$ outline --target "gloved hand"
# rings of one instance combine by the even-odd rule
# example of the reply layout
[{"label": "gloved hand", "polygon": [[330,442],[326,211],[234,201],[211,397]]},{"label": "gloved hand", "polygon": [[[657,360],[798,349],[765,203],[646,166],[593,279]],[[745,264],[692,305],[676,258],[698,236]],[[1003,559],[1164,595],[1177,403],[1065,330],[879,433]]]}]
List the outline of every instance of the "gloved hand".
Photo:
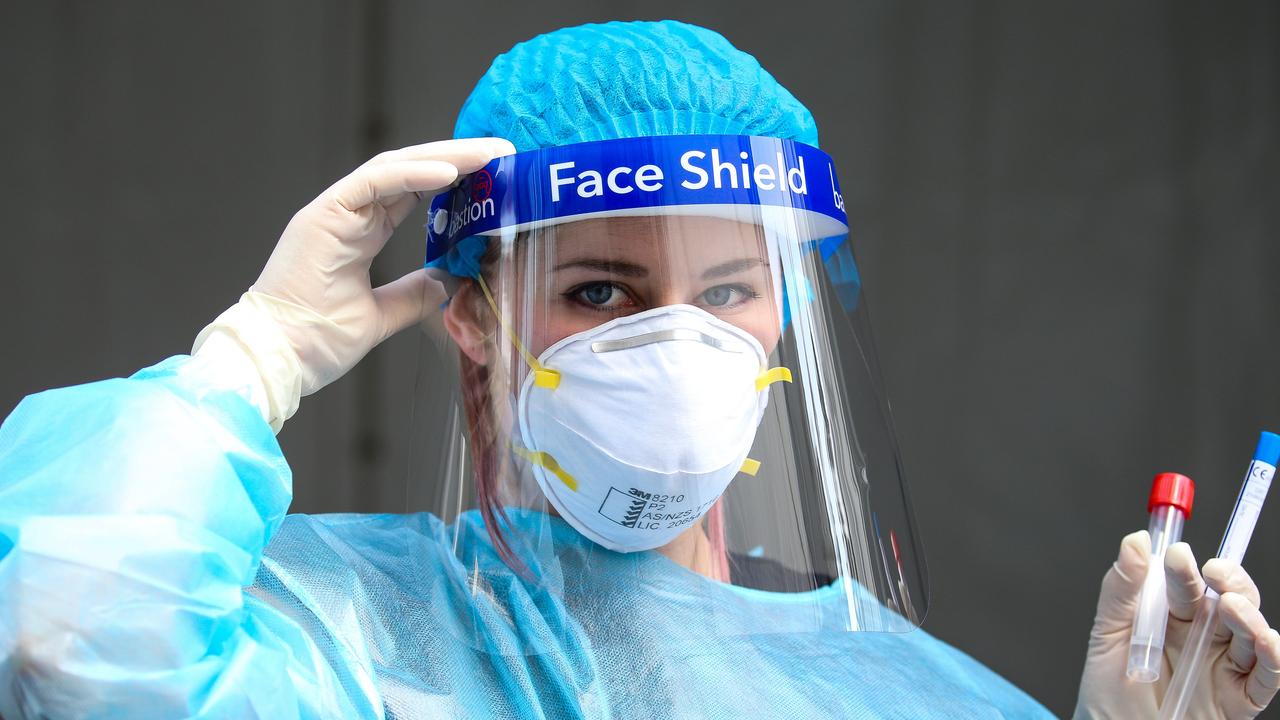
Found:
[{"label": "gloved hand", "polygon": [[430,281],[421,268],[379,288],[372,288],[368,269],[399,223],[426,197],[449,186],[459,175],[474,172],[497,156],[516,152],[511,143],[496,137],[435,142],[379,154],[333,185],[292,217],[256,283],[239,301],[198,335],[193,354],[208,365],[255,367],[261,384],[248,392],[276,431],[296,409],[299,397],[311,394],[343,375],[377,344],[421,318]]},{"label": "gloved hand", "polygon": [[1219,604],[1219,625],[1187,717],[1244,720],[1257,716],[1273,698],[1280,686],[1280,636],[1261,615],[1259,590],[1242,567],[1218,558],[1204,564],[1203,580],[1187,543],[1173,544],[1166,553],[1165,566],[1170,612],[1165,643],[1165,660],[1159,681],[1148,684],[1132,682],[1125,676],[1132,622],[1146,572],[1151,541],[1145,530],[1124,537],[1118,558],[1104,577],[1074,717],[1079,718],[1155,718],[1205,588],[1205,581],[1222,595]]}]

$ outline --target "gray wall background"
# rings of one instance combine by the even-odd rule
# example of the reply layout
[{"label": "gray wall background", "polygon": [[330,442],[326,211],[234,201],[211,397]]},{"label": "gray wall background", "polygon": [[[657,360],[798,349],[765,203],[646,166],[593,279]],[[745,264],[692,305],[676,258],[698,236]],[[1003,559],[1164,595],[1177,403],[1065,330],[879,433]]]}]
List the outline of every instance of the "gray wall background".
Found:
[{"label": "gray wall background", "polygon": [[[674,17],[714,27],[759,59],[815,113],[825,147],[837,159],[932,575],[933,607],[926,628],[979,658],[1064,715],[1072,707],[1098,585],[1124,533],[1145,526],[1145,493],[1154,472],[1177,468],[1199,481],[1197,508],[1186,534],[1202,560],[1216,547],[1258,428],[1280,429],[1280,382],[1274,368],[1280,288],[1273,279],[1280,253],[1280,6],[1273,2],[1194,4],[1155,2],[985,3],[809,2],[749,5],[723,0],[531,3],[330,2],[302,3],[48,3],[7,7],[0,28],[0,141],[3,145],[0,264],[0,414],[34,390],[122,375],[189,348],[195,333],[252,282],[293,211],[375,151],[449,136],[457,108],[494,55],[534,34],[586,20]],[[416,340],[406,334],[383,345],[349,376],[308,400],[280,437],[295,472],[297,511],[396,511],[403,503]],[[1272,608],[1280,592],[1280,511],[1272,507],[1259,525],[1249,564]],[[374,269],[384,280],[416,266],[421,254],[421,211],[404,225]]]}]

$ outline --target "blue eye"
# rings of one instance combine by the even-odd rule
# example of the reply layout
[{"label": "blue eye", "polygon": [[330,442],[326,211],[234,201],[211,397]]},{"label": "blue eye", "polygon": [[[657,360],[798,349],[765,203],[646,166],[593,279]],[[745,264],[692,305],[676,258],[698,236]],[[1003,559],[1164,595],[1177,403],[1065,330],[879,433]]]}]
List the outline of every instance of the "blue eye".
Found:
[{"label": "blue eye", "polygon": [[596,284],[583,289],[581,295],[587,302],[596,305],[604,305],[611,299],[616,289],[609,285],[601,284]]},{"label": "blue eye", "polygon": [[593,310],[616,310],[633,303],[625,290],[612,283],[606,282],[592,282],[580,286],[565,294],[572,300]]},{"label": "blue eye", "polygon": [[702,293],[699,297],[701,303],[709,307],[722,309],[739,305],[751,299],[757,298],[760,296],[747,286],[739,284],[726,284],[712,287]]},{"label": "blue eye", "polygon": [[732,286],[725,285],[722,285],[711,288],[703,293],[704,302],[708,305],[718,307],[728,304],[733,298],[735,290]]}]

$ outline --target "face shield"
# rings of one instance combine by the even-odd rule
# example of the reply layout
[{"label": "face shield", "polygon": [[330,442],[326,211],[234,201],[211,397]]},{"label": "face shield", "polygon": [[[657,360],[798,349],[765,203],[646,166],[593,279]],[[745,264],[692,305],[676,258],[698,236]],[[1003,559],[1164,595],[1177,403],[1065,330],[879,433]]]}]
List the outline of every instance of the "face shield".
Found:
[{"label": "face shield", "polygon": [[[700,638],[781,633],[910,630],[924,618],[927,599],[926,575],[848,237],[847,221],[832,160],[815,147],[772,138],[707,135],[610,140],[537,150],[497,159],[433,201],[427,236],[428,269],[447,287],[449,301],[425,323],[405,510],[428,512],[442,519],[461,579],[444,592],[470,594],[482,611],[452,628],[459,640],[502,652],[537,653],[585,629],[594,643],[629,642],[645,626],[644,614],[684,608]],[[494,643],[495,625],[522,625],[531,613],[543,618],[541,631],[516,643]],[[520,612],[501,601],[515,586],[522,596]],[[545,609],[554,606],[564,622],[547,623]]]}]

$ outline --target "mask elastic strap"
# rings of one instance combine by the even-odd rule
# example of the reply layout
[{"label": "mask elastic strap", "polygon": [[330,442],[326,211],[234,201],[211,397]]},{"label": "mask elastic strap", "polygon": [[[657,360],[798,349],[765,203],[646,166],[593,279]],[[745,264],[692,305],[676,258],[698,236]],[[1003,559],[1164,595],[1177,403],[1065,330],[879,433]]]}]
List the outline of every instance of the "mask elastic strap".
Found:
[{"label": "mask elastic strap", "polygon": [[575,478],[561,467],[554,457],[547,452],[530,450],[512,442],[511,447],[516,454],[533,464],[541,467],[554,475],[566,486],[575,493],[579,487]]},{"label": "mask elastic strap", "polygon": [[529,351],[503,319],[494,299],[481,274],[477,273],[475,277],[495,317],[533,372],[535,386],[552,389],[558,387],[561,377],[558,371],[544,367],[539,362]]},{"label": "mask elastic strap", "polygon": [[764,371],[755,379],[755,388],[757,392],[762,391],[770,385],[776,382],[784,381],[789,383],[793,381],[790,369],[786,367],[774,367]]},{"label": "mask elastic strap", "polygon": [[[774,383],[782,381],[789,383],[793,381],[792,374],[789,368],[779,366],[765,370],[756,378],[755,387],[757,392],[761,392]],[[761,467],[761,462],[751,458],[746,458],[739,469],[739,472],[751,476],[756,476]]]}]

